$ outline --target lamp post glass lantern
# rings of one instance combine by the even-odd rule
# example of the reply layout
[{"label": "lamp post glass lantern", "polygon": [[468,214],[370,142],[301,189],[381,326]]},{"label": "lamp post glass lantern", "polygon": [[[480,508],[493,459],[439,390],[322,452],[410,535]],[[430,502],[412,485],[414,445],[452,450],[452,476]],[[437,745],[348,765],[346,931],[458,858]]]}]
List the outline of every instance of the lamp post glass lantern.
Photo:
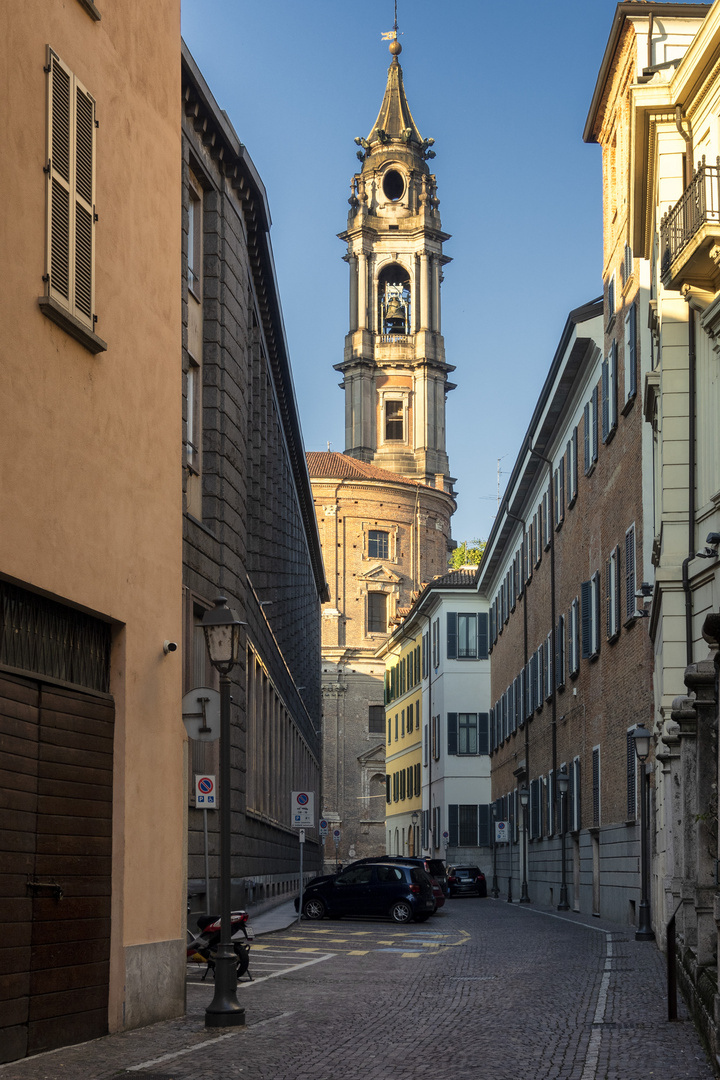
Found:
[{"label": "lamp post glass lantern", "polygon": [[647,804],[648,800],[648,789],[646,769],[646,762],[650,752],[652,733],[641,725],[636,725],[632,735],[634,740],[636,756],[640,765],[641,841],[641,896],[638,914],[638,925],[635,935],[636,940],[655,940],[655,935],[652,929],[649,896],[649,863],[648,818]]},{"label": "lamp post glass lantern", "polygon": [[219,749],[220,763],[220,902],[221,936],[215,963],[215,989],[212,1001],[205,1011],[205,1027],[215,1027],[244,1025],[246,1013],[237,1000],[237,958],[231,939],[231,803],[230,734],[231,688],[230,673],[239,659],[242,641],[240,628],[246,625],[233,610],[228,607],[226,598],[221,596],[215,602],[215,608],[205,613],[202,624],[210,661],[220,674],[220,734]]},{"label": "lamp post glass lantern", "polygon": [[566,842],[567,820],[566,802],[569,784],[569,776],[564,766],[556,775],[556,783],[560,798],[560,810],[561,820],[560,824],[561,838],[561,883],[560,898],[557,909],[565,911],[570,909],[567,893],[566,866]]},{"label": "lamp post glass lantern", "polygon": [[519,903],[529,903],[531,902],[528,892],[527,871],[528,859],[528,824],[527,820],[528,814],[528,808],[530,795],[527,787],[524,786],[519,790],[518,795],[522,809],[523,815],[523,834],[522,857],[522,878],[521,895]]}]

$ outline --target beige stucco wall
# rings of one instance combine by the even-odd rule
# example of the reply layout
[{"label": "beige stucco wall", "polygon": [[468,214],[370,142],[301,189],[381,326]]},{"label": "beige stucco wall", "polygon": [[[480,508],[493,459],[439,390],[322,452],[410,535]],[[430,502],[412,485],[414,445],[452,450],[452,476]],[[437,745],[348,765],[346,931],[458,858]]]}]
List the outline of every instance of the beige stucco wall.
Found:
[{"label": "beige stucco wall", "polygon": [[[180,652],[163,656],[164,639],[181,641],[181,291],[180,5],[179,0],[100,5],[102,20],[96,23],[77,1],[30,0],[0,7],[0,30],[5,56],[2,90],[0,180],[4,209],[0,222],[0,243],[7,271],[4,281],[0,443],[4,464],[0,489],[0,574],[116,621],[111,686],[117,705],[114,793],[113,906],[110,1027],[122,1027],[126,993],[133,1001],[135,1022],[143,1020],[144,976],[135,962],[126,981],[125,949],[150,943],[166,943],[164,954],[182,960],[183,915],[183,730],[180,714]],[[36,300],[44,292],[46,47],[49,43],[97,101],[96,228],[95,297],[96,331],[108,344],[107,352],[94,356],[41,313]],[[150,1004],[169,1015],[182,1009],[182,969],[173,958],[164,1002]]]}]

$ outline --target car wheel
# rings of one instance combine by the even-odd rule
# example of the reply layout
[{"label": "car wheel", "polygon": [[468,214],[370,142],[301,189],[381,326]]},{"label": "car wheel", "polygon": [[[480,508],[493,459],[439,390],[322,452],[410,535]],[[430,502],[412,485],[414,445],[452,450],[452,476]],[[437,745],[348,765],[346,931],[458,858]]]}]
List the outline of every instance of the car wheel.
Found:
[{"label": "car wheel", "polygon": [[415,921],[419,923],[423,923],[427,921],[429,917],[429,915],[425,913],[414,916]]},{"label": "car wheel", "polygon": [[397,923],[407,923],[413,920],[413,912],[411,906],[405,901],[398,901],[390,908],[390,917]]},{"label": "car wheel", "polygon": [[324,917],[326,910],[323,901],[317,898],[311,898],[303,903],[303,913],[306,918],[313,920],[319,920]]}]

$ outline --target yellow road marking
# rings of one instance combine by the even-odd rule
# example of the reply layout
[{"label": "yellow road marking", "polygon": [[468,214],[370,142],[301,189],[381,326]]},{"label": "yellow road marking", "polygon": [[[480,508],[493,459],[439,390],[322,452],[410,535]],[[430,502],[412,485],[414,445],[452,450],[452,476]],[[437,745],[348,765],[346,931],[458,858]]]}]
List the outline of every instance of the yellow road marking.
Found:
[{"label": "yellow road marking", "polygon": [[357,956],[368,955],[369,950],[349,950],[346,955],[353,955]]},{"label": "yellow road marking", "polygon": [[252,948],[253,952],[261,950],[266,950],[271,946],[264,944],[257,944],[253,943]]},{"label": "yellow road marking", "polygon": [[417,952],[406,952],[401,954],[401,958],[418,958],[421,954]]},{"label": "yellow road marking", "polygon": [[305,948],[298,948],[296,951],[300,953],[315,953],[323,951],[321,949],[315,948],[303,947]]}]

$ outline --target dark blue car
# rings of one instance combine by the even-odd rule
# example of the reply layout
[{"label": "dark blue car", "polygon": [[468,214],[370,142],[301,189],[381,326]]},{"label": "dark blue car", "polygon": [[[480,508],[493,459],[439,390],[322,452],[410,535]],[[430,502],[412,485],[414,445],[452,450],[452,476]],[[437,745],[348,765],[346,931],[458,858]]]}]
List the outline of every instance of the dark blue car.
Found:
[{"label": "dark blue car", "polygon": [[391,917],[396,923],[424,922],[435,909],[431,879],[421,867],[405,865],[394,862],[389,864],[375,863],[352,866],[338,875],[309,885],[303,896],[303,913],[306,918],[316,920],[326,916],[336,919],[344,917]]}]

